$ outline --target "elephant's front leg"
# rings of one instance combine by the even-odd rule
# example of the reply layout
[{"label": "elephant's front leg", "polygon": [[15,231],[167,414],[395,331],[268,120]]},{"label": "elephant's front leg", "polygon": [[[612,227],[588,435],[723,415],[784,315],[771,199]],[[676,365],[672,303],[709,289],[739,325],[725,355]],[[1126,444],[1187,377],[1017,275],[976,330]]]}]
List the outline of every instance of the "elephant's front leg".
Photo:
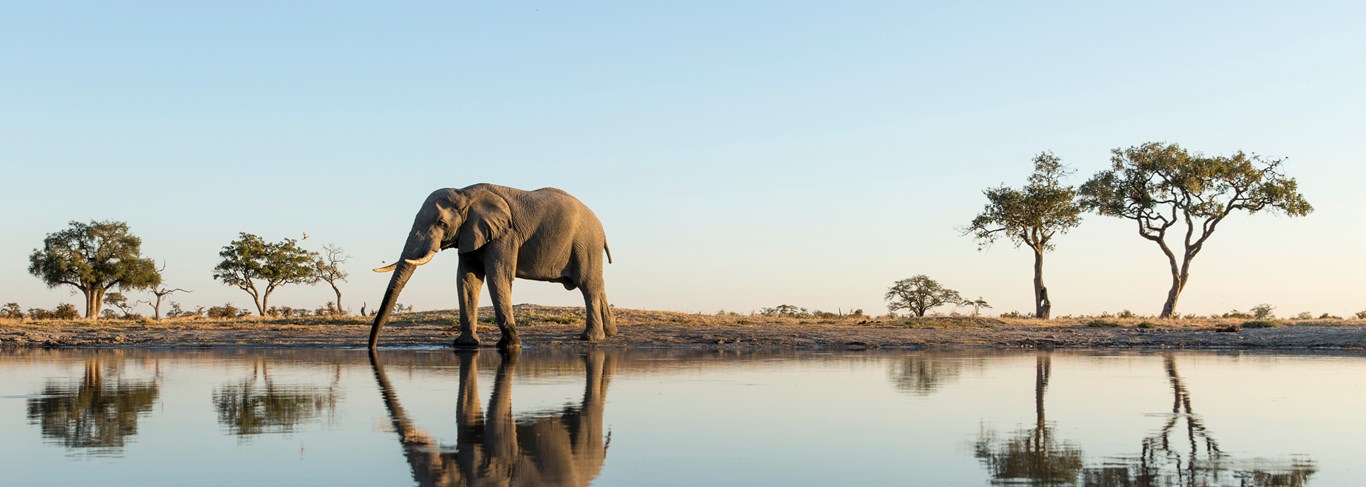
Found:
[{"label": "elephant's front leg", "polygon": [[459,305],[460,309],[459,324],[460,333],[453,343],[456,348],[468,347],[476,347],[480,344],[477,335],[477,325],[480,294],[484,279],[482,271],[462,260],[457,271],[457,285],[459,292]]},{"label": "elephant's front leg", "polygon": [[497,344],[498,348],[502,350],[519,349],[522,345],[516,329],[515,319],[513,315],[511,295],[512,282],[515,277],[513,269],[500,267],[488,269],[488,284],[496,321],[501,331],[501,338]]}]

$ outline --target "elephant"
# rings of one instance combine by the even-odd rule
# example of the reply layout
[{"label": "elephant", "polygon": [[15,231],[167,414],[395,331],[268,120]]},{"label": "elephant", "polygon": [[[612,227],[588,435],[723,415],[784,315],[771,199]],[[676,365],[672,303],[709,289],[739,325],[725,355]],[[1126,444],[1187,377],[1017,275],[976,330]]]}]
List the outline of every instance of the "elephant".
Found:
[{"label": "elephant", "polygon": [[497,344],[501,350],[521,347],[512,311],[511,290],[513,278],[562,283],[567,290],[581,289],[586,305],[585,327],[579,338],[595,342],[618,332],[606,295],[603,277],[603,254],[610,264],[611,255],[602,226],[595,214],[579,200],[558,188],[545,188],[529,191],[490,184],[476,184],[460,189],[446,188],[433,191],[420,206],[398,262],[374,270],[378,272],[394,271],[372,324],[368,347],[375,349],[380,334],[404,285],[417,267],[428,263],[440,249],[458,248],[459,257],[457,276],[460,333],[453,343],[456,348],[479,346],[476,330],[480,288],[486,279],[501,338]]},{"label": "elephant", "polygon": [[425,432],[410,419],[385,371],[376,351],[370,351],[371,365],[385,406],[416,484],[420,486],[480,486],[587,485],[601,473],[610,443],[610,432],[604,435],[604,408],[606,392],[615,368],[613,355],[601,350],[592,350],[581,356],[585,371],[585,386],[581,404],[520,419],[512,413],[512,382],[520,350],[503,351],[494,379],[494,386],[486,412],[481,411],[478,387],[478,351],[458,350],[459,378],[456,411],[457,429],[454,449]]}]

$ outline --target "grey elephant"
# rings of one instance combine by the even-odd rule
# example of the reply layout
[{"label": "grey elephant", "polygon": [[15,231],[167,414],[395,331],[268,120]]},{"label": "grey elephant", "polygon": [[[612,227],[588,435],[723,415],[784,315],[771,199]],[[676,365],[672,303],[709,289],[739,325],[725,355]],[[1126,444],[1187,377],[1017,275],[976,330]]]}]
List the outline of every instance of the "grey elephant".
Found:
[{"label": "grey elephant", "polygon": [[457,248],[459,255],[457,278],[460,312],[459,321],[460,333],[453,343],[457,347],[479,346],[476,327],[481,285],[487,281],[497,324],[501,330],[500,349],[518,348],[520,343],[512,311],[511,290],[513,278],[561,283],[567,290],[580,289],[585,299],[586,322],[581,339],[596,341],[616,334],[617,328],[606,296],[602,272],[604,253],[609,264],[611,257],[601,223],[591,210],[577,199],[562,190],[550,188],[528,191],[490,184],[477,184],[461,189],[439,189],[429,195],[418,210],[399,262],[374,270],[378,272],[396,271],[390,280],[371,329],[368,346],[373,349],[399,295],[415,268],[429,262],[439,250]]}]

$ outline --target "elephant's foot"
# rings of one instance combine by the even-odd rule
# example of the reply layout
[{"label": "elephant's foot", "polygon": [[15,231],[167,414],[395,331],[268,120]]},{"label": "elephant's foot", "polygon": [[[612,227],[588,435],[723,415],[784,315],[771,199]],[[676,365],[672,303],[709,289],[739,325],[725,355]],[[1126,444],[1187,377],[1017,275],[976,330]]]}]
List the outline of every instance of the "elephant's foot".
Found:
[{"label": "elephant's foot", "polygon": [[516,333],[504,333],[497,343],[497,348],[504,351],[513,350],[518,350],[521,348],[522,344],[520,339]]},{"label": "elephant's foot", "polygon": [[456,348],[475,348],[480,346],[480,342],[474,334],[460,334],[454,341],[453,346]]},{"label": "elephant's foot", "polygon": [[603,340],[606,336],[602,329],[593,329],[591,330],[586,330],[580,335],[580,339],[591,342],[595,342]]}]

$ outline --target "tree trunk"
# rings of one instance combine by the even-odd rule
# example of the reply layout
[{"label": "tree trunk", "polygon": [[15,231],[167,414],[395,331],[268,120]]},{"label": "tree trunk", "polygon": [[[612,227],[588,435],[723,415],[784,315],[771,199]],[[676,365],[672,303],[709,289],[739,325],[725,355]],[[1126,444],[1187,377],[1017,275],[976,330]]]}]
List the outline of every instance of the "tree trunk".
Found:
[{"label": "tree trunk", "polygon": [[1188,280],[1189,274],[1189,269],[1192,257],[1188,255],[1183,259],[1182,264],[1179,269],[1175,266],[1172,267],[1172,284],[1162,311],[1160,318],[1168,319],[1177,317],[1176,308],[1181,293]]},{"label": "tree trunk", "polygon": [[336,310],[339,315],[347,315],[342,305],[342,293],[338,286],[333,283],[329,282],[336,295]]},{"label": "tree trunk", "polygon": [[86,302],[85,316],[87,320],[96,321],[99,316],[105,291],[96,285],[84,291]]},{"label": "tree trunk", "polygon": [[156,300],[154,306],[154,321],[160,321],[161,319],[160,307],[162,303],[163,295],[154,293]]},{"label": "tree trunk", "polygon": [[264,318],[267,316],[265,311],[268,304],[269,290],[267,293],[262,296],[258,299],[255,302],[258,312],[258,317]]},{"label": "tree trunk", "polygon": [[1034,248],[1034,286],[1035,304],[1036,308],[1035,315],[1036,318],[1045,320],[1050,319],[1051,313],[1051,302],[1048,296],[1047,290],[1043,281],[1043,249],[1039,248]]}]

